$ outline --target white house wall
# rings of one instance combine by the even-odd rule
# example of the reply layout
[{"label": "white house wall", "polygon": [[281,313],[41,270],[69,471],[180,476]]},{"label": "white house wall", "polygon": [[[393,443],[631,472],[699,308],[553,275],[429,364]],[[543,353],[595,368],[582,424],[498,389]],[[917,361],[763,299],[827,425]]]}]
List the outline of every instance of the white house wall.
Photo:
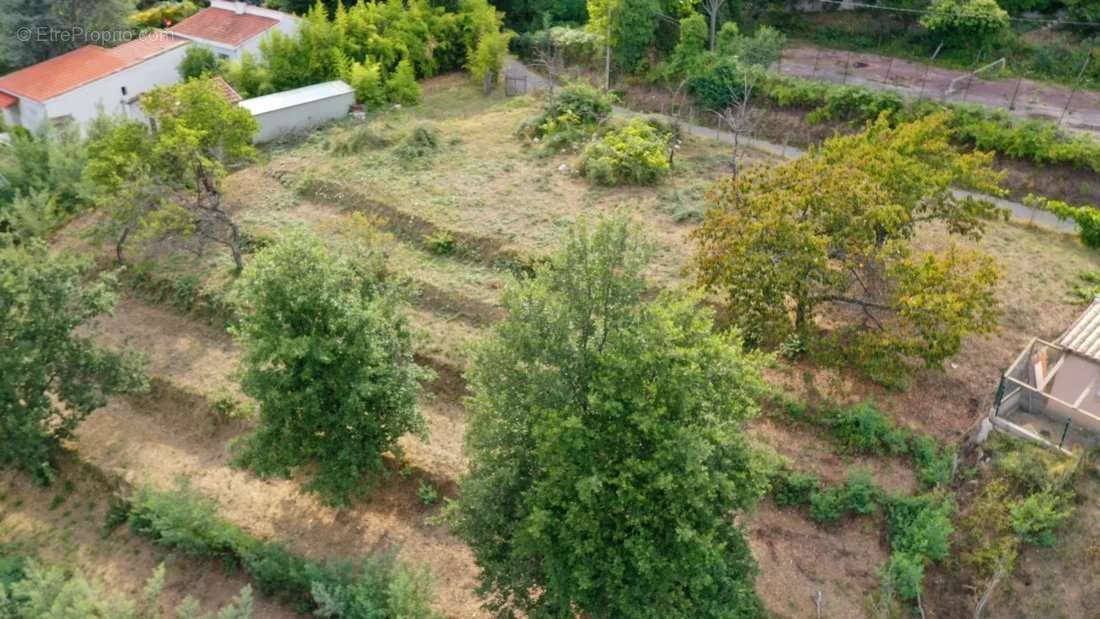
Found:
[{"label": "white house wall", "polygon": [[287,135],[305,132],[327,123],[347,116],[351,107],[355,102],[354,92],[267,112],[254,116],[261,127],[254,141],[260,143],[271,141]]},{"label": "white house wall", "polygon": [[[181,81],[178,69],[188,46],[184,45],[169,50],[143,62],[62,94],[47,101],[46,105],[49,119],[72,116],[74,121],[84,124],[98,116],[101,110],[108,115],[140,116],[136,105],[127,105],[126,101],[134,100],[136,96],[149,91],[158,86],[175,84]],[[38,123],[30,124],[24,114],[23,125],[29,128],[36,127]],[[126,87],[126,95],[122,94],[122,87]]]}]

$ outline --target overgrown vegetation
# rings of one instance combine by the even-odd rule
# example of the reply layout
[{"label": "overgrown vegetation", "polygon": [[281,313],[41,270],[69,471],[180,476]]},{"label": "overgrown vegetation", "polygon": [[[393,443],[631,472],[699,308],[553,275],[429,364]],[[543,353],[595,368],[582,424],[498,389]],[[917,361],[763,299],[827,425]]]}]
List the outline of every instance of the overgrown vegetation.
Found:
[{"label": "overgrown vegetation", "polygon": [[1071,458],[1030,443],[995,434],[986,446],[991,455],[991,467],[980,490],[967,507],[960,521],[960,558],[978,590],[994,587],[1012,572],[1019,554],[1026,545],[1050,545],[1055,542],[1058,527],[1071,515],[1074,507],[1076,477],[1091,458],[1088,454]]},{"label": "overgrown vegetation", "polygon": [[149,486],[142,486],[130,501],[127,521],[134,532],[157,543],[190,556],[221,561],[227,568],[241,568],[250,576],[258,591],[321,617],[355,619],[373,617],[398,619],[407,617],[430,618],[438,616],[431,609],[430,582],[426,573],[408,568],[388,554],[356,562],[321,563],[304,558],[280,544],[259,540],[218,516],[216,504],[198,494],[181,482],[174,490],[162,491]]},{"label": "overgrown vegetation", "polygon": [[610,96],[589,85],[577,82],[568,85],[556,91],[538,115],[524,122],[517,131],[520,137],[540,144],[542,148],[549,152],[557,152],[572,148],[576,148],[591,138],[611,114],[613,101]]},{"label": "overgrown vegetation", "polygon": [[656,183],[671,170],[672,154],[671,135],[642,118],[634,118],[621,126],[609,129],[587,146],[583,152],[580,166],[581,171],[593,184],[606,186],[625,185],[651,185]]},{"label": "overgrown vegetation", "polygon": [[[164,564],[159,565],[146,583],[137,600],[131,600],[89,579],[80,571],[44,565],[19,553],[18,547],[0,545],[0,616],[9,619],[79,618],[84,619],[158,619],[172,617],[179,619],[215,619],[214,615],[202,614],[197,600],[188,595],[179,606],[170,612],[163,611],[160,600],[164,585],[166,572]],[[216,619],[249,619],[253,616],[251,588],[245,587],[232,602],[217,612]]]},{"label": "overgrown vegetation", "polygon": [[247,53],[240,60],[224,64],[221,72],[242,96],[251,97],[341,78],[354,88],[360,102],[373,108],[386,103],[415,104],[420,98],[420,88],[415,80],[468,67],[479,82],[492,83],[500,72],[503,54],[507,47],[507,35],[501,32],[502,16],[485,0],[462,0],[454,5],[434,5],[424,0],[384,0],[376,2],[358,2],[349,6],[340,3],[332,14],[319,0],[307,13],[297,34],[290,36],[275,31],[261,43],[259,59]]}]

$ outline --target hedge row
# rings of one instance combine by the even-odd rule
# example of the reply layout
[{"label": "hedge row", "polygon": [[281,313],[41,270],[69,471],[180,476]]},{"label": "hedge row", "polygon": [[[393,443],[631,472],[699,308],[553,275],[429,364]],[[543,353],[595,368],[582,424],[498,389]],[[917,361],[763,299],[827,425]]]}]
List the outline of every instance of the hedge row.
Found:
[{"label": "hedge row", "polygon": [[[163,491],[147,486],[141,488],[124,508],[125,519],[135,533],[189,556],[219,560],[228,567],[243,569],[251,578],[259,591],[292,605],[301,611],[324,617],[352,619],[372,619],[438,616],[430,608],[430,584],[426,572],[409,568],[388,555],[353,563],[319,563],[296,554],[280,544],[258,540],[243,530],[219,517],[214,503],[181,484],[173,491]],[[116,513],[116,522],[123,519]]]},{"label": "hedge row", "polygon": [[[1066,133],[1053,122],[1042,120],[1019,121],[1006,111],[971,104],[944,104],[928,100],[913,100],[891,91],[874,90],[858,86],[834,84],[768,73],[755,86],[754,92],[780,107],[809,110],[808,122],[814,123],[829,120],[864,122],[886,113],[900,123],[945,110],[953,111],[951,125],[959,145],[994,152],[1002,156],[1043,165],[1056,164],[1100,172],[1100,141],[1087,135]],[[704,107],[716,109],[733,102],[714,100],[714,93],[722,93],[724,97],[736,98],[743,87],[743,74],[728,63],[716,62],[705,73],[689,78],[689,85],[695,98]]]}]

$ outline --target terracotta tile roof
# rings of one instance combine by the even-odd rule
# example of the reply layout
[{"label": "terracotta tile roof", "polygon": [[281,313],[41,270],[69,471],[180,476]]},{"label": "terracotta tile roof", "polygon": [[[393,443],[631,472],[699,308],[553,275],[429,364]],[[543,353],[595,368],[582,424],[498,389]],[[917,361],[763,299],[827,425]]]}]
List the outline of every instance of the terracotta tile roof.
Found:
[{"label": "terracotta tile roof", "polygon": [[232,104],[235,104],[239,102],[244,98],[227,82],[220,76],[215,76],[213,79],[214,84],[218,87],[227,100]]},{"label": "terracotta tile roof", "polygon": [[170,31],[184,36],[193,37],[237,47],[246,41],[276,26],[279,22],[275,19],[252,14],[238,14],[230,10],[210,7],[203,10],[173,26]]},{"label": "terracotta tile roof", "polygon": [[112,54],[130,65],[137,64],[147,59],[174,48],[189,44],[187,39],[175,36],[168,32],[159,30],[152,33],[108,50]]},{"label": "terracotta tile roof", "polygon": [[0,109],[11,107],[13,105],[19,101],[16,97],[0,92]]},{"label": "terracotta tile roof", "polygon": [[15,72],[0,78],[0,88],[20,96],[42,102],[82,85],[89,83],[127,66],[127,62],[105,49],[93,45],[89,45]]}]

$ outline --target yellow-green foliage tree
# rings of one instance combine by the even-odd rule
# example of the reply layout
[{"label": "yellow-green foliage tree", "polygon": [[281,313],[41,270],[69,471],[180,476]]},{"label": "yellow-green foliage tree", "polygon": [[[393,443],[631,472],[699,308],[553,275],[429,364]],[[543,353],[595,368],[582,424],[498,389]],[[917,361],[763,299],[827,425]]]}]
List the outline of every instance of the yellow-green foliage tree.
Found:
[{"label": "yellow-green foliage tree", "polygon": [[196,79],[176,86],[157,88],[143,96],[142,109],[152,122],[120,121],[89,144],[89,161],[84,173],[96,188],[96,202],[105,214],[97,228],[98,234],[115,242],[117,260],[122,261],[124,245],[130,240],[168,236],[221,244],[229,248],[237,271],[244,267],[239,226],[221,201],[221,180],[227,173],[226,166],[250,159],[256,153],[251,143],[258,125],[247,110],[229,103],[219,88],[210,79]]},{"label": "yellow-green foliage tree", "polygon": [[884,116],[857,135],[833,138],[801,158],[776,167],[757,167],[719,185],[711,195],[712,206],[695,236],[699,248],[694,262],[700,286],[725,293],[733,320],[760,344],[791,342],[828,344],[817,349],[842,353],[849,363],[861,365],[874,379],[890,383],[904,379],[907,360],[916,359],[935,367],[957,352],[964,336],[991,332],[997,326],[997,304],[993,292],[1000,273],[989,256],[951,244],[940,251],[917,251],[911,242],[921,226],[935,224],[954,236],[980,239],[987,222],[1004,214],[990,203],[954,194],[953,185],[998,194],[999,175],[989,167],[991,156],[981,152],[961,153],[949,142],[948,116],[936,115],[892,129]]}]

